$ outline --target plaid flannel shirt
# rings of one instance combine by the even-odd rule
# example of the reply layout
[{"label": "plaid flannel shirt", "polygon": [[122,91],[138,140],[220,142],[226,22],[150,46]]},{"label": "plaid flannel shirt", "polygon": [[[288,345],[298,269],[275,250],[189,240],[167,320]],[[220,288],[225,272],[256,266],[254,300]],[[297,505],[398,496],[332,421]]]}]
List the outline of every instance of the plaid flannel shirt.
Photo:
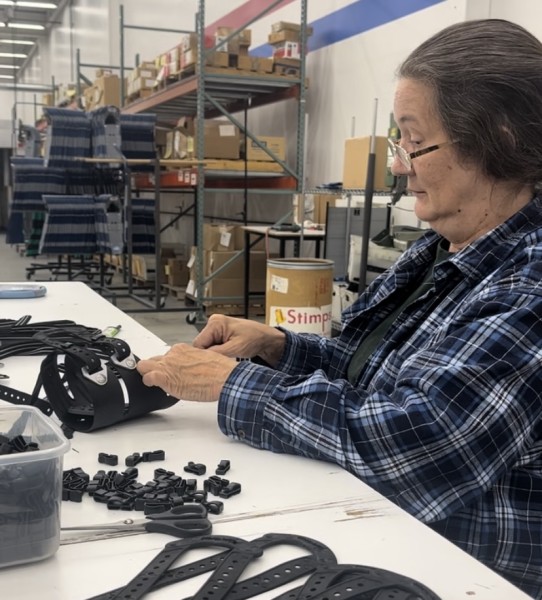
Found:
[{"label": "plaid flannel shirt", "polygon": [[403,311],[367,362],[355,386],[347,381],[347,367],[356,349],[368,333],[390,313],[427,271],[441,238],[431,230],[419,240],[344,313],[341,336],[331,339],[287,332],[285,352],[276,370],[243,361],[231,373],[219,399],[218,420],[224,434],[260,448],[335,462],[535,597],[542,598],[542,198],[536,198],[503,224],[435,267],[434,286]]}]

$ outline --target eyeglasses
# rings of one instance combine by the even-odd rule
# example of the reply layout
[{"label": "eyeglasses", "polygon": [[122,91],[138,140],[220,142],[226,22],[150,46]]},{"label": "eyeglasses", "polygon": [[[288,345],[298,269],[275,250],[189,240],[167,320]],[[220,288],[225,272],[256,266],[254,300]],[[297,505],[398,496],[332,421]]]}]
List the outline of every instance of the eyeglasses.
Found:
[{"label": "eyeglasses", "polygon": [[401,146],[400,146],[398,142],[388,138],[388,144],[392,154],[393,158],[398,157],[401,163],[408,171],[412,171],[412,161],[413,159],[432,152],[448,145],[455,143],[455,141],[444,142],[440,144],[434,145],[409,153]]}]

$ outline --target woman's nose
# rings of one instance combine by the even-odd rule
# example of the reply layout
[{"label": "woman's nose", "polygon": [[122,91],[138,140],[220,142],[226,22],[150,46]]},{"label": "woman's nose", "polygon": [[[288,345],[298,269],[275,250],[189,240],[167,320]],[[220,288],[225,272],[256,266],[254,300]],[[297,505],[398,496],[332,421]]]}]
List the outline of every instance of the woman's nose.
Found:
[{"label": "woman's nose", "polygon": [[397,155],[395,155],[392,162],[390,169],[392,174],[395,176],[407,175],[412,172],[412,165],[410,168],[406,167]]}]

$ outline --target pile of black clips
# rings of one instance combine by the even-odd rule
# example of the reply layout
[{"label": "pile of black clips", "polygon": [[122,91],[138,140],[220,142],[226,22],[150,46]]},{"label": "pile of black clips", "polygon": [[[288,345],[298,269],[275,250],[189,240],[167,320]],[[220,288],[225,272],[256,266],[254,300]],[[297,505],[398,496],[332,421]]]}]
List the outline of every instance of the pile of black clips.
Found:
[{"label": "pile of black clips", "polygon": [[[195,600],[245,600],[276,589],[308,575],[307,580],[301,585],[280,593],[274,600],[441,600],[438,596],[425,586],[409,578],[386,570],[365,566],[338,563],[334,554],[327,546],[311,538],[287,534],[270,533],[252,541],[247,541],[236,537],[212,535],[171,542],[139,573],[123,587],[95,596],[88,600],[137,600],[160,588],[185,581],[205,573],[212,573],[207,580],[191,598]],[[252,577],[239,580],[248,566],[263,556],[266,550],[277,546],[290,546],[304,550],[306,554],[275,566]],[[172,568],[175,563],[191,550],[200,548],[219,549],[218,553],[188,564]],[[182,591],[174,597],[183,598]]]},{"label": "pile of black clips", "polygon": [[0,455],[4,455],[28,452],[38,451],[39,447],[37,443],[30,440],[21,435],[18,435],[12,438],[2,434],[0,434]]},{"label": "pile of black clips", "polygon": [[[199,481],[194,478],[184,478],[174,472],[161,468],[155,468],[153,480],[144,483],[138,482],[139,470],[133,465],[135,456],[140,457],[141,461],[148,462],[165,459],[165,453],[162,449],[154,451],[132,454],[126,457],[125,462],[129,467],[122,472],[115,470],[99,470],[92,477],[79,467],[64,471],[62,497],[64,501],[81,502],[86,493],[97,502],[105,504],[109,510],[142,511],[145,515],[156,514],[190,502],[202,504],[210,514],[222,514],[224,506],[222,500],[211,500],[209,496],[226,499],[241,492],[241,484],[222,478],[217,474],[225,474],[230,467],[229,461],[221,460],[215,471],[215,475],[210,476],[203,481],[203,487],[199,487]],[[189,462],[184,468],[185,472],[203,475],[206,471],[206,466],[200,463]],[[114,465],[118,464],[118,456],[99,452],[98,461],[103,464]]]},{"label": "pile of black clips", "polygon": [[[0,564],[28,561],[29,557],[44,555],[49,551],[50,543],[58,534],[59,505],[58,500],[58,485],[59,473],[54,460],[18,463],[14,461],[0,468],[0,552]],[[19,435],[12,436],[9,432],[0,434],[0,455],[13,455],[38,451],[40,446],[28,436]]]}]

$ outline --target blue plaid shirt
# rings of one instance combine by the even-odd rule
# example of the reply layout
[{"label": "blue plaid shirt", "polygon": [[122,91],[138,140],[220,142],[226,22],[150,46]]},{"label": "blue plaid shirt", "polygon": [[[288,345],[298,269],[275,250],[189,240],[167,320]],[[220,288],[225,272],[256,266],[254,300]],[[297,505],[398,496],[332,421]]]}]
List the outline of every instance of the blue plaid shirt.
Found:
[{"label": "blue plaid shirt", "polygon": [[542,198],[536,198],[509,220],[434,268],[434,286],[401,313],[365,365],[355,386],[347,382],[347,365],[364,338],[419,284],[432,261],[441,237],[430,230],[360,297],[343,315],[342,333],[334,339],[286,332],[286,349],[276,370],[248,362],[240,362],[227,381],[219,399],[219,425],[225,434],[260,448],[310,457],[336,463],[535,597],[542,597]]}]

